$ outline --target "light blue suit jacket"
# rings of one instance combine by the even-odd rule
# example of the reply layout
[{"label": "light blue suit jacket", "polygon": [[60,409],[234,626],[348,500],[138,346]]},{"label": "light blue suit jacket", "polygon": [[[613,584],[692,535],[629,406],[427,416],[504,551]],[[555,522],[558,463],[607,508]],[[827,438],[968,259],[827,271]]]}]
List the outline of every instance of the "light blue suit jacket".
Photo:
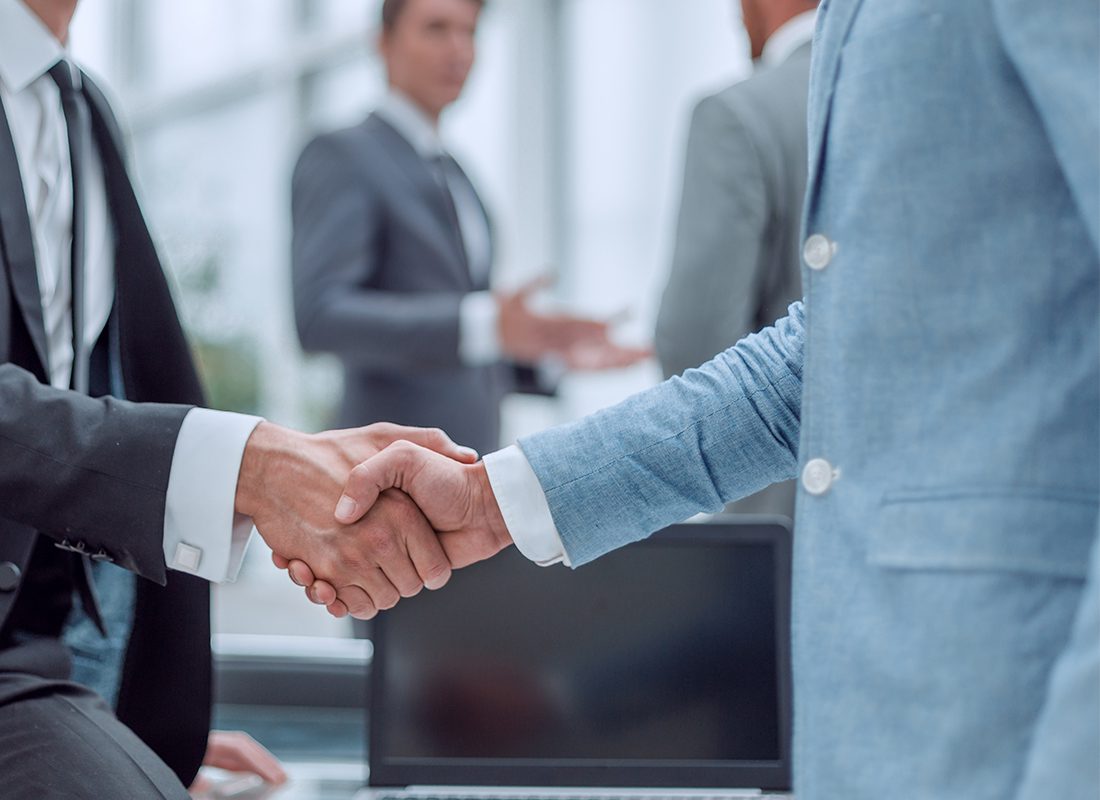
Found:
[{"label": "light blue suit jacket", "polygon": [[803,231],[823,235],[836,246],[812,259],[823,269],[803,269],[806,299],[773,327],[744,340],[706,365],[585,420],[520,441],[544,489],[566,550],[577,565],[701,510],[714,510],[773,481],[799,476],[809,461],[821,458],[832,467],[798,494],[794,570],[795,789],[800,800],[1097,798],[1100,788],[1100,552],[1097,548],[1100,444],[1100,9],[1096,0],[825,0],[815,40],[809,111],[810,172]]}]

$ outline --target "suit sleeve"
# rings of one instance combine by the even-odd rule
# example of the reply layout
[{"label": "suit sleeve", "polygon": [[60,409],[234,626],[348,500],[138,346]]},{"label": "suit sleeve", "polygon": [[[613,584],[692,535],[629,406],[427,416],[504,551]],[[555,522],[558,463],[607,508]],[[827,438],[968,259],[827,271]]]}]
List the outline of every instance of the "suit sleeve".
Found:
[{"label": "suit sleeve", "polygon": [[162,584],[166,581],[162,540],[167,489],[177,435],[190,407],[158,404],[134,404],[110,398],[95,399],[40,384],[31,374],[11,364],[0,365],[0,516],[32,527],[51,538],[83,543],[87,553],[103,551],[122,567]]},{"label": "suit sleeve", "polygon": [[795,477],[800,423],[804,325],[803,304],[794,303],[788,316],[769,328],[748,337],[700,367],[577,422],[522,439],[519,443],[545,494],[553,520],[572,565],[577,566],[700,512],[713,512],[770,484]]},{"label": "suit sleeve", "polygon": [[[994,13],[1003,44],[1046,127],[1047,133],[1096,250],[1093,256],[1100,264],[1100,7],[1095,0],[1066,0],[1056,10],[1024,0],[993,0]],[[1071,636],[1055,665],[1033,739],[1018,800],[1058,797],[1095,797],[1100,781],[1100,677],[1100,534],[1093,542],[1092,560]]]},{"label": "suit sleeve", "polygon": [[756,304],[760,291],[759,263],[768,214],[767,189],[755,145],[730,104],[718,96],[705,98],[695,109],[689,135],[680,210],[670,276],[660,305],[655,342],[663,372],[669,377],[706,362],[755,329]]},{"label": "suit sleeve", "polygon": [[294,309],[300,342],[306,351],[334,353],[355,366],[401,369],[415,363],[418,367],[460,365],[459,338],[461,292],[414,292],[400,293],[377,288],[378,271],[387,246],[386,212],[377,187],[370,186],[362,172],[353,168],[355,156],[335,137],[319,137],[305,149],[294,172],[292,187]]}]

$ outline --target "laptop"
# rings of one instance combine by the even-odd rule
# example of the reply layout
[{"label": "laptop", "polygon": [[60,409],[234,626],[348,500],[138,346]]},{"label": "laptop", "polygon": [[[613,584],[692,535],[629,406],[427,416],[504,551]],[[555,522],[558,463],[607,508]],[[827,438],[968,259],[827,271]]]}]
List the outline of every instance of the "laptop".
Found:
[{"label": "laptop", "polygon": [[513,549],[454,574],[444,590],[422,593],[375,618],[368,735],[369,780],[359,800],[438,798],[698,798],[789,797],[791,707],[789,658],[790,530],[784,518],[730,517],[674,526],[577,569],[535,567]]}]

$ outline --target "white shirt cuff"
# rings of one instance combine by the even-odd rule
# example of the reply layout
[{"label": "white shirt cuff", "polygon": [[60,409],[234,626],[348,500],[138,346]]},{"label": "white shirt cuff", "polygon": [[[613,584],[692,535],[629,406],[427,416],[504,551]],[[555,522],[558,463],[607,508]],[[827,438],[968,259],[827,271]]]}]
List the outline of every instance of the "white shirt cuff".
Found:
[{"label": "white shirt cuff", "polygon": [[251,518],[235,512],[235,496],[241,461],[247,440],[262,418],[197,408],[187,414],[180,429],[173,456],[167,492],[163,544],[166,567],[218,583],[236,580],[253,527]]},{"label": "white shirt cuff", "polygon": [[470,292],[462,298],[460,306],[459,335],[459,355],[464,364],[471,366],[482,366],[494,363],[501,359],[502,351],[499,336],[499,305],[490,291]]},{"label": "white shirt cuff", "polygon": [[538,479],[526,457],[518,446],[511,446],[499,451],[486,455],[483,460],[490,484],[510,534],[517,548],[525,557],[542,567],[560,563],[572,566],[553,520],[547,500]]}]

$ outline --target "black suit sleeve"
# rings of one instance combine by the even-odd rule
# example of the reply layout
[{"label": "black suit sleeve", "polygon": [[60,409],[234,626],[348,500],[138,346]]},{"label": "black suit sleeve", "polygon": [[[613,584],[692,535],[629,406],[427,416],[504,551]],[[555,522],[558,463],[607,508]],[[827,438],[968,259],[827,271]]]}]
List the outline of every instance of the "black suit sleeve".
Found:
[{"label": "black suit sleeve", "polygon": [[165,569],[162,545],[166,493],[176,439],[189,406],[130,403],[110,398],[95,399],[42,385],[31,374],[11,364],[0,365],[0,516],[31,526],[50,538],[82,543],[89,554],[102,550],[121,566],[164,585]]}]

